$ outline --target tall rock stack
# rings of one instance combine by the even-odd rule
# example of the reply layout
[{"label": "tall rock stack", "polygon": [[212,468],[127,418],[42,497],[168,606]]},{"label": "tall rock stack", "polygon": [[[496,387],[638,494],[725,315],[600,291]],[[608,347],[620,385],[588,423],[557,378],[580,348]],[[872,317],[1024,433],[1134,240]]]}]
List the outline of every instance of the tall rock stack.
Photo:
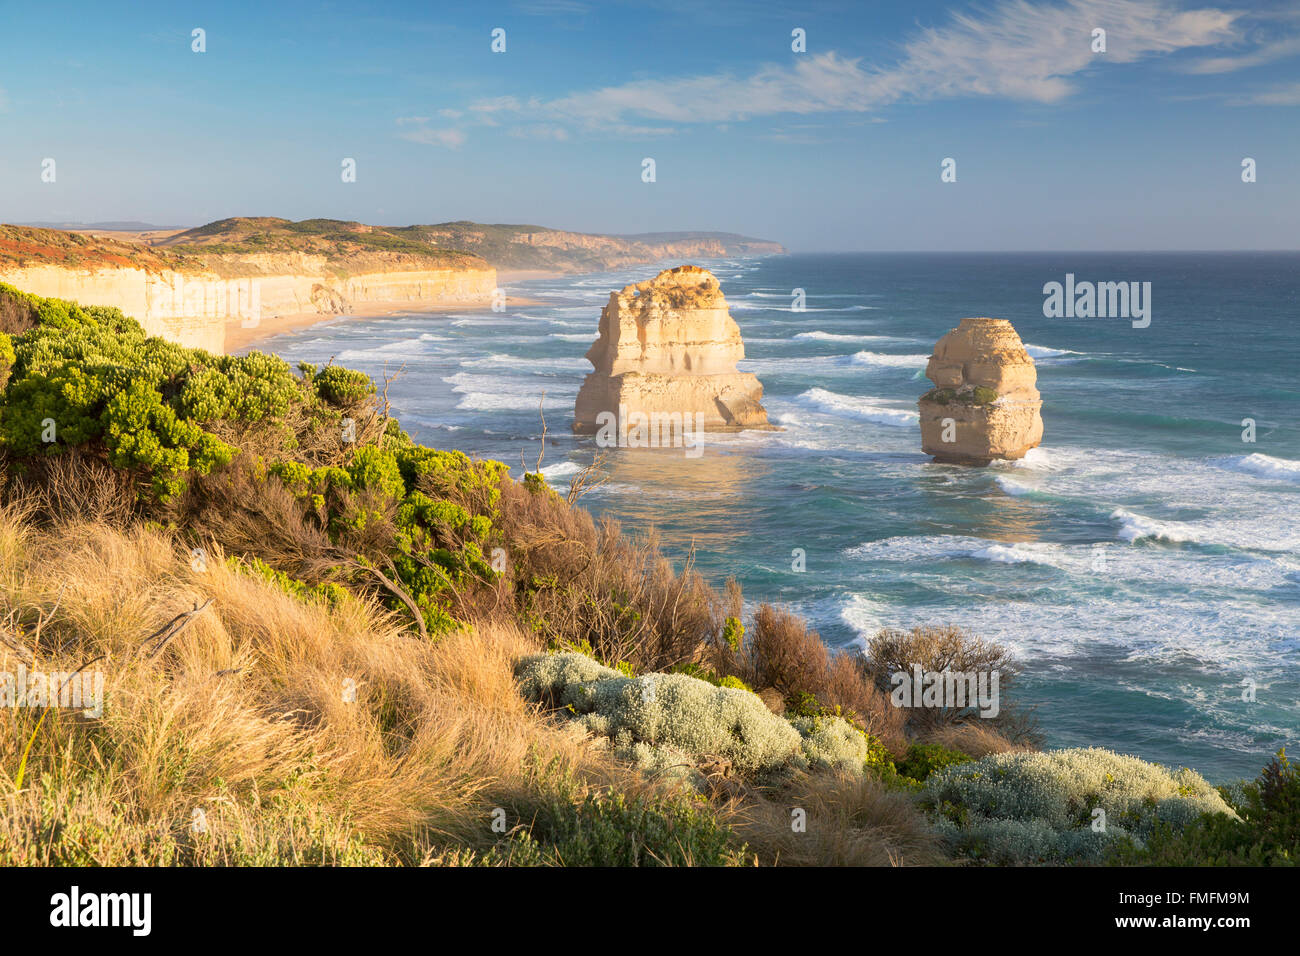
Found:
[{"label": "tall rock stack", "polygon": [[745,354],[738,324],[732,319],[717,279],[706,269],[688,265],[661,272],[654,279],[625,287],[612,295],[601,313],[598,338],[585,355],[596,369],[587,375],[576,399],[574,430],[583,433],[599,432],[603,412],[624,420],[641,416],[690,416],[687,427],[715,431],[771,427],[761,403],[762,387],[754,374],[737,372],[736,364]]},{"label": "tall rock stack", "polygon": [[938,341],[925,371],[936,387],[918,400],[923,451],[939,462],[984,466],[996,459],[1018,460],[1042,441],[1041,397],[1036,387],[1036,368],[1013,326],[1008,320],[989,318],[966,318]]}]

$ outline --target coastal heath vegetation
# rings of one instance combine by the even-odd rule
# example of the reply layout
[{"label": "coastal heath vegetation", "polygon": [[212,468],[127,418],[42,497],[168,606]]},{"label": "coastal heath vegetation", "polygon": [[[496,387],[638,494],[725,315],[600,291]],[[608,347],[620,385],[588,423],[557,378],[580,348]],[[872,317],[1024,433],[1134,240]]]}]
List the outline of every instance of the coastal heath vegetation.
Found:
[{"label": "coastal heath vegetation", "polygon": [[[55,865],[796,865],[1023,864],[1186,859],[1286,862],[1295,838],[1296,772],[1280,763],[1232,803],[1195,775],[1096,750],[1043,752],[1031,714],[1005,704],[994,721],[967,710],[928,714],[892,706],[886,681],[895,670],[1000,669],[1005,693],[1016,666],[1004,649],[949,628],[881,633],[863,654],[832,651],[795,615],[764,603],[749,607],[735,580],[714,588],[686,557],[674,564],[652,534],[634,538],[552,490],[538,472],[513,480],[503,464],[418,445],[393,418],[383,385],[336,365],[291,367],[275,355],[216,356],[149,337],[121,311],[43,299],[0,285],[0,615],[0,863]],[[17,672],[102,672],[107,699],[101,716],[31,700],[11,677]],[[1112,833],[1097,840],[1091,812],[1107,811]]]}]

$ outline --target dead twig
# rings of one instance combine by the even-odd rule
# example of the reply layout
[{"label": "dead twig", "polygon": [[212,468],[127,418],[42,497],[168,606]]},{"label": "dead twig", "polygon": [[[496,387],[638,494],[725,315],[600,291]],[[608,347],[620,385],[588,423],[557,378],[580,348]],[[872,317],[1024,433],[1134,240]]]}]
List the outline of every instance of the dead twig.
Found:
[{"label": "dead twig", "polygon": [[[541,446],[533,473],[540,474],[545,448],[545,442],[547,434],[547,426],[544,413],[544,406],[545,390],[543,390],[539,401],[539,414],[541,418],[542,426],[542,431],[540,439]],[[528,472],[522,449],[520,453],[521,459],[521,469],[526,475]]]},{"label": "dead twig", "polygon": [[191,610],[178,614],[156,631],[140,645],[138,656],[142,656],[149,660],[156,659],[167,645],[177,636],[204,610],[214,601],[210,598]]},{"label": "dead twig", "polygon": [[411,613],[419,629],[422,638],[427,641],[429,636],[422,611],[407,591],[373,565],[362,563],[355,560],[348,562],[348,566],[367,572],[375,576],[387,590],[404,603]]},{"label": "dead twig", "polygon": [[577,474],[571,482],[566,498],[568,504],[573,505],[585,494],[605,484],[609,479],[609,475],[601,470],[607,458],[607,453],[602,451],[596,454],[590,463]]}]

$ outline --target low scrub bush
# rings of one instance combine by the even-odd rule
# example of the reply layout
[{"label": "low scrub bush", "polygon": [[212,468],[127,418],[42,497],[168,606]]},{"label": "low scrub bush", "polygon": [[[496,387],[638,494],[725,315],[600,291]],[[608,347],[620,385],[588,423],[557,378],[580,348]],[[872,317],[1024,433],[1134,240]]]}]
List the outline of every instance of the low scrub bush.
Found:
[{"label": "low scrub bush", "polygon": [[664,670],[697,662],[702,648],[715,644],[727,627],[722,600],[694,569],[689,555],[680,571],[663,555],[653,534],[641,539],[630,538],[611,520],[596,521],[589,513],[570,504],[538,479],[529,483],[508,482],[502,486],[499,526],[512,556],[510,573],[519,616],[551,648],[589,644],[597,657],[610,664],[625,660],[638,671]]},{"label": "low scrub bush", "polygon": [[970,761],[972,757],[964,753],[946,748],[936,744],[913,744],[909,749],[905,759],[897,764],[898,774],[924,783],[933,773],[954,765]]},{"label": "low scrub bush", "polygon": [[922,627],[906,631],[887,628],[868,640],[862,667],[869,680],[882,695],[894,695],[899,679],[911,683],[918,667],[922,679],[947,673],[984,675],[991,689],[991,674],[997,673],[998,714],[991,717],[982,716],[977,706],[921,706],[921,701],[912,701],[910,707],[893,707],[912,737],[927,737],[946,727],[973,723],[991,727],[1014,745],[1039,746],[1042,738],[1032,713],[1019,708],[1009,698],[1021,669],[1007,648],[955,628]]},{"label": "low scrub bush", "polygon": [[525,657],[515,669],[522,691],[533,700],[554,702],[564,709],[559,712],[579,722],[589,733],[610,739],[617,753],[630,754],[644,764],[651,755],[635,748],[662,748],[695,764],[718,759],[743,776],[770,777],[802,764],[801,735],[786,721],[770,712],[758,697],[749,691],[716,686],[683,674],[651,673],[632,679],[579,654],[559,653]]},{"label": "low scrub bush", "polygon": [[903,754],[907,745],[903,732],[903,715],[890,705],[887,697],[877,690],[863,670],[861,658],[852,651],[831,651],[815,631],[810,631],[803,620],[786,611],[764,604],[758,608],[737,652],[725,644],[713,646],[713,658],[718,672],[736,674],[757,692],[773,689],[785,699],[788,716],[823,714],[842,717],[875,737],[892,753]]},{"label": "low scrub bush", "polygon": [[508,834],[507,838],[478,857],[458,860],[476,865],[618,867],[699,866],[737,866],[746,863],[746,849],[700,795],[644,790],[630,794],[611,787],[583,788],[568,774],[560,774],[548,767],[535,774],[541,798],[529,809],[527,820]]},{"label": "low scrub bush", "polygon": [[930,775],[922,793],[922,805],[933,812],[950,849],[956,854],[979,862],[1005,864],[1096,862],[1116,840],[1127,839],[1141,845],[1161,823],[1180,830],[1207,812],[1236,816],[1231,808],[1201,776],[1186,768],[1173,773],[1162,766],[1097,748],[1037,752],[1006,753],[951,765]]},{"label": "low scrub bush", "polygon": [[[13,340],[11,375],[0,399],[0,451],[11,477],[9,496],[33,495],[48,517],[84,514],[86,506],[68,508],[71,492],[97,483],[96,500],[116,495],[92,509],[117,518],[127,515],[165,521],[199,545],[212,540],[309,589],[352,588],[412,617],[425,634],[446,633],[461,625],[498,586],[487,552],[501,537],[494,524],[506,466],[418,446],[390,419],[368,376],[352,370],[302,364],[295,373],[282,359],[256,352],[243,356],[216,356],[150,336],[122,313],[0,290],[7,312],[29,317],[32,323]],[[7,336],[0,343],[0,367],[9,355]],[[118,478],[98,481],[105,470]]]},{"label": "low scrub bush", "polygon": [[1232,801],[1238,817],[1222,814],[1207,814],[1182,828],[1164,824],[1156,827],[1144,843],[1127,841],[1115,847],[1111,862],[1130,865],[1159,866],[1294,866],[1300,863],[1300,768],[1293,765],[1283,749],[1265,766],[1256,780],[1242,785],[1238,798]]},{"label": "low scrub bush", "polygon": [[803,738],[803,751],[810,767],[860,775],[864,773],[886,774],[894,769],[890,755],[880,742],[853,724],[838,716],[813,715],[793,718],[790,722]]}]

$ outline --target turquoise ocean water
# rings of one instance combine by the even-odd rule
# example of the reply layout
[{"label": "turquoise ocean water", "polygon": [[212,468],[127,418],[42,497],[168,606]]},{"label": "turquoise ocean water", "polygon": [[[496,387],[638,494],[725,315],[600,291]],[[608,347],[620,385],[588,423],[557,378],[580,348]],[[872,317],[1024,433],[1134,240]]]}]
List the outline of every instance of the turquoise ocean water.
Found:
[{"label": "turquoise ocean water", "polygon": [[[1296,254],[841,254],[701,261],[717,274],[746,342],[745,369],[762,379],[769,416],[783,431],[713,436],[699,458],[671,449],[612,451],[607,482],[583,504],[616,515],[630,531],[655,525],[675,556],[694,544],[698,566],[718,582],[734,573],[751,601],[775,600],[806,616],[831,646],[849,645],[885,626],[955,624],[1012,646],[1027,666],[1017,697],[1036,706],[1050,746],[1100,745],[1200,771],[1214,781],[1254,775],[1270,753],[1300,737],[1300,258]],[[258,343],[292,361],[335,361],[379,376],[405,368],[389,390],[396,414],[420,441],[510,462],[536,462],[543,391],[549,433],[543,471],[560,488],[595,454],[594,441],[570,434],[573,400],[590,364],[583,359],[610,291],[655,275],[656,266],[520,283],[507,291],[544,304],[511,309],[332,321]],[[1037,362],[1045,428],[1044,444],[1022,461],[975,469],[935,465],[920,453],[915,401],[930,386],[922,371],[935,341],[965,316],[1010,318]],[[1078,280],[1151,282],[1151,325],[1137,330],[1125,319],[1045,319],[1042,287],[1069,274]],[[795,548],[806,551],[806,571],[791,570]],[[805,290],[806,311],[791,310],[794,289]],[[1243,442],[1243,419],[1254,420],[1255,442]],[[1255,702],[1243,701],[1244,681],[1254,682]]]}]

